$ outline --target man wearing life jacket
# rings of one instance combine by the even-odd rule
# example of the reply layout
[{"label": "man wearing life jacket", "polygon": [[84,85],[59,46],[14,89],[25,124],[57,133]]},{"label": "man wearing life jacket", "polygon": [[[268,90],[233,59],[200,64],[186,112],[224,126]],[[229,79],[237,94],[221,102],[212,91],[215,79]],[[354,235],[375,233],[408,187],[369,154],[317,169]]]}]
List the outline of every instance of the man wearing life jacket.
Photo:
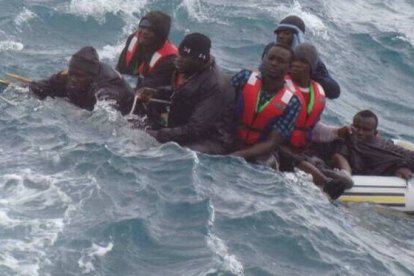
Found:
[{"label": "man wearing life jacket", "polygon": [[110,100],[114,102],[114,107],[124,114],[128,113],[131,108],[131,103],[134,96],[133,90],[118,72],[109,65],[99,61],[99,57],[97,52],[92,46],[86,46],[75,53],[70,59],[68,69],[53,75],[48,79],[39,81],[34,81],[29,84],[30,91],[40,98],[43,99],[47,97],[61,97],[69,99],[70,102],[81,108],[92,111],[98,99],[99,100]]},{"label": "man wearing life jacket", "polygon": [[[176,142],[195,151],[212,154],[224,154],[229,152],[234,139],[233,133],[235,93],[216,65],[214,59],[210,54],[211,42],[207,36],[199,33],[192,33],[187,35],[179,45],[179,54],[175,62],[176,70],[172,85],[172,90],[170,110],[166,127],[156,130],[147,130],[148,133],[161,143],[170,142]],[[147,101],[152,97],[163,98],[171,92],[164,89],[144,89],[140,95],[143,102]]]},{"label": "man wearing life jacket", "polygon": [[134,76],[138,76],[136,88],[145,87],[150,87],[154,88],[169,85],[174,68],[174,59],[177,54],[177,49],[175,45],[168,40],[171,24],[171,20],[170,16],[160,11],[151,11],[144,16],[140,21],[138,26],[138,30],[129,36],[119,58],[116,68],[120,73]]},{"label": "man wearing life jacket", "polygon": [[300,102],[298,96],[295,91],[291,91],[285,86],[284,75],[288,72],[293,54],[289,47],[277,44],[271,47],[267,54],[264,57],[260,72],[253,71],[244,69],[232,77],[231,84],[235,88],[238,97],[237,110],[239,122],[238,125],[238,139],[235,152],[231,155],[239,156],[254,162],[275,166],[275,161],[271,153],[275,150],[277,145],[289,140],[291,134],[294,128],[296,119],[300,111]]},{"label": "man wearing life jacket", "polygon": [[294,130],[290,138],[290,145],[296,152],[300,151],[306,147],[311,138],[310,136],[313,128],[319,120],[325,107],[325,94],[321,85],[317,82],[311,79],[312,74],[316,68],[318,60],[318,54],[316,48],[311,44],[306,42],[299,45],[295,48],[290,74],[285,76],[286,85],[292,90],[298,92],[302,108],[297,119]]},{"label": "man wearing life jacket", "polygon": [[[293,50],[302,43],[304,42],[305,24],[303,20],[297,16],[291,15],[281,20],[274,32],[276,36],[276,41],[268,44],[263,51],[262,58],[264,57],[265,53],[269,50],[271,46],[277,43],[285,45],[289,47]],[[312,79],[319,83],[323,88],[326,94],[326,98],[333,99],[340,97],[340,87],[338,83],[332,78],[327,69],[325,65],[318,56],[318,59],[316,65],[312,73]]]}]

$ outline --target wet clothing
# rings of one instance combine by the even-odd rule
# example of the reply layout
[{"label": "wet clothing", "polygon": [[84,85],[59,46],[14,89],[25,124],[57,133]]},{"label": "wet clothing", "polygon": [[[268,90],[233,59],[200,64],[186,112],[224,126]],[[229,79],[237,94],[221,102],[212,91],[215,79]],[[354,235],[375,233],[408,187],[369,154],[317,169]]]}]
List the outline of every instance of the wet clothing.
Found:
[{"label": "wet clothing", "polygon": [[[312,74],[312,79],[320,84],[323,88],[325,92],[327,98],[331,99],[335,99],[339,97],[340,95],[340,87],[338,83],[332,78],[327,69],[325,65],[319,57],[315,70]],[[262,60],[264,56],[275,43],[271,41],[265,48],[262,55]]]},{"label": "wet clothing", "polygon": [[[277,133],[285,139],[288,140],[295,126],[295,122],[300,110],[300,103],[297,97],[295,95],[287,106],[284,114],[272,122],[272,129],[276,130]],[[237,118],[241,118],[241,115],[243,111],[243,99],[241,96],[244,87],[248,81],[252,73],[251,70],[244,69],[232,77],[231,81],[231,85],[235,88],[237,99],[236,110]],[[264,91],[260,92],[259,106],[270,100],[275,95]],[[260,79],[261,77],[259,74],[258,76]]]},{"label": "wet clothing", "polygon": [[131,109],[133,98],[133,92],[131,88],[118,72],[117,72],[110,66],[99,61],[99,69],[98,74],[91,84],[86,87],[79,88],[71,87],[68,83],[68,74],[65,72],[60,72],[51,76],[49,79],[40,81],[34,81],[29,84],[29,90],[42,99],[49,97],[61,97],[68,98],[70,102],[79,107],[87,110],[92,111],[97,100],[98,99],[110,99],[116,102],[116,108],[123,114],[127,114]]},{"label": "wet clothing", "polygon": [[[120,73],[130,75],[135,75],[139,78],[137,80],[136,89],[143,87],[155,88],[170,85],[171,78],[174,71],[175,70],[174,61],[176,54],[171,53],[163,57],[159,60],[153,69],[150,65],[152,60],[157,51],[161,50],[163,46],[158,49],[154,49],[151,51],[143,51],[141,46],[139,44],[128,63],[126,57],[128,53],[128,49],[133,39],[136,39],[135,32],[127,38],[126,44],[120,55],[116,68]],[[141,74],[138,76],[140,70]]]},{"label": "wet clothing", "polygon": [[216,154],[221,154],[226,153],[231,150],[230,146],[232,145],[234,137],[234,107],[235,97],[234,92],[224,78],[213,60],[206,65],[206,66],[201,72],[197,73],[186,80],[177,87],[174,82],[172,86],[171,104],[168,119],[167,127],[151,133],[159,142],[163,142],[173,141],[185,146],[207,153]]},{"label": "wet clothing", "polygon": [[414,152],[405,149],[399,146],[395,145],[392,141],[383,139],[379,137],[375,138],[375,140],[371,142],[365,142],[358,140],[355,136],[351,136],[343,142],[335,152],[342,154],[348,161],[351,167],[353,175],[360,175],[393,176],[398,169],[405,167],[413,171],[414,171]]}]

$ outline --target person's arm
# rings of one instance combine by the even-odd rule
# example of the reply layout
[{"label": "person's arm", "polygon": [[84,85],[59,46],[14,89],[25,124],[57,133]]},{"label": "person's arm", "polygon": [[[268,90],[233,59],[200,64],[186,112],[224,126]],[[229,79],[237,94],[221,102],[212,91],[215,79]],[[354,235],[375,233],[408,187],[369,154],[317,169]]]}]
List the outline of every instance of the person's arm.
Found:
[{"label": "person's arm", "polygon": [[120,55],[116,66],[116,70],[122,74],[132,75],[134,73],[131,68],[131,66],[127,66],[126,62],[125,61],[125,56],[127,52],[129,44],[132,39],[134,35],[135,34],[132,34],[128,36],[126,43]]},{"label": "person's arm", "polygon": [[341,138],[345,138],[350,134],[352,133],[352,129],[351,126],[346,125],[342,127],[330,126],[323,123],[319,121],[314,127],[311,132],[310,137],[311,142],[322,143],[332,142],[337,139]]},{"label": "person's arm", "polygon": [[275,150],[277,145],[282,143],[285,141],[281,135],[275,130],[272,130],[268,137],[265,141],[257,143],[247,148],[233,152],[231,155],[242,157],[246,159],[247,159],[259,156],[265,154],[269,153]]},{"label": "person's arm", "polygon": [[58,73],[53,75],[49,79],[38,81],[32,81],[29,85],[29,90],[34,94],[41,99],[48,97],[46,96],[55,97],[63,97],[67,96],[65,88],[68,80],[67,73],[62,71]]},{"label": "person's arm", "polygon": [[325,92],[326,97],[330,99],[335,99],[339,97],[340,95],[340,87],[338,83],[331,77],[324,63],[319,59],[316,69],[312,76],[312,79],[318,82],[323,88]]}]

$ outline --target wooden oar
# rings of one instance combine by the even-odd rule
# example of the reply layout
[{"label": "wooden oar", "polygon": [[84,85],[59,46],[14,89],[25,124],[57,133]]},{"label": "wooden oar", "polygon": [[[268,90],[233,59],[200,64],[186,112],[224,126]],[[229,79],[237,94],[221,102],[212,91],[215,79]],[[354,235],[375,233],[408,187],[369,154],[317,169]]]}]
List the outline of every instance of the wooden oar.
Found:
[{"label": "wooden oar", "polygon": [[8,85],[11,83],[8,81],[4,80],[0,80],[0,84],[4,85]]},{"label": "wooden oar", "polygon": [[16,80],[20,81],[24,83],[28,83],[32,82],[32,80],[26,77],[21,76],[16,74],[10,73],[6,73],[6,76]]}]

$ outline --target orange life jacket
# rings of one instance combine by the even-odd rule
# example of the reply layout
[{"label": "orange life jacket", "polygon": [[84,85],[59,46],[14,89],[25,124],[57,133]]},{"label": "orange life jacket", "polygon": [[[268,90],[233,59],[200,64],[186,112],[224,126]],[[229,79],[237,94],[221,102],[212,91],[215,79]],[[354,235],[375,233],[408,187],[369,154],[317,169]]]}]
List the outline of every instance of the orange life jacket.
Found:
[{"label": "orange life jacket", "polygon": [[[148,72],[150,72],[160,64],[163,59],[169,56],[173,55],[177,55],[178,51],[176,46],[174,44],[167,40],[162,47],[155,52],[152,56],[149,64],[149,68]],[[125,57],[125,62],[128,67],[133,58],[138,48],[138,38],[139,36],[137,31],[131,40],[128,45],[127,51]],[[142,63],[139,67],[137,73],[144,76],[144,64]]]},{"label": "orange life jacket", "polygon": [[299,100],[301,104],[301,109],[296,122],[295,128],[291,135],[290,142],[291,146],[297,148],[301,148],[305,146],[308,142],[309,132],[315,125],[319,120],[322,113],[325,107],[325,95],[324,91],[322,87],[318,82],[311,80],[311,82],[308,100],[305,100],[304,96],[297,85],[294,83],[289,75],[286,75],[285,78],[286,86],[290,89],[297,92],[297,94],[300,94]]},{"label": "orange life jacket", "polygon": [[259,100],[262,82],[258,77],[259,72],[252,72],[247,83],[245,85],[242,92],[243,106],[241,121],[238,131],[238,136],[240,140],[246,144],[253,144],[264,138],[264,137],[270,130],[272,123],[275,119],[283,114],[289,102],[295,94],[285,86],[284,88],[276,92],[275,96],[260,109],[259,111],[257,105]]}]

